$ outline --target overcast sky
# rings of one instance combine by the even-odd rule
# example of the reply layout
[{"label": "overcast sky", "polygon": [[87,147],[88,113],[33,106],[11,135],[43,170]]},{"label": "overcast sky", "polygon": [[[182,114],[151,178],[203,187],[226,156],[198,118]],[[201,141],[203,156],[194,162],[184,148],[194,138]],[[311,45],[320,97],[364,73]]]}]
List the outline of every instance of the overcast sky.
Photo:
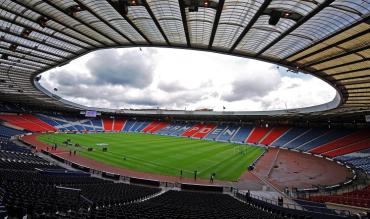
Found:
[{"label": "overcast sky", "polygon": [[[224,105],[227,110],[271,110],[311,106],[331,101],[335,95],[335,90],[323,81],[304,74],[295,74],[287,72],[282,68],[278,68],[274,65],[258,61],[242,58],[212,53],[186,50],[149,48],[131,48],[129,49],[115,49],[103,50],[91,53],[73,61],[67,65],[48,71],[42,75],[41,84],[51,91],[68,100],[88,106],[123,109],[124,108],[156,108],[193,110],[203,108],[210,108],[216,110],[222,110]],[[57,92],[52,90],[57,87]]]}]

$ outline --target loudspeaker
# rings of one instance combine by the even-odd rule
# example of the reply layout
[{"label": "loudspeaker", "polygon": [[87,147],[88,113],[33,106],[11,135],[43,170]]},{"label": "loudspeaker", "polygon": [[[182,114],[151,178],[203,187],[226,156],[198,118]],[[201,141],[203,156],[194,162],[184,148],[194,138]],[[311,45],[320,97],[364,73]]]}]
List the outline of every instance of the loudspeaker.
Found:
[{"label": "loudspeaker", "polygon": [[272,10],[270,14],[269,25],[276,25],[279,21],[281,16],[281,12],[279,11]]},{"label": "loudspeaker", "polygon": [[192,5],[194,6],[189,6],[189,12],[198,12],[198,6],[196,5]]},{"label": "loudspeaker", "polygon": [[128,1],[126,0],[118,0],[117,4],[118,8],[118,10],[122,12],[123,15],[127,15],[128,13]]}]

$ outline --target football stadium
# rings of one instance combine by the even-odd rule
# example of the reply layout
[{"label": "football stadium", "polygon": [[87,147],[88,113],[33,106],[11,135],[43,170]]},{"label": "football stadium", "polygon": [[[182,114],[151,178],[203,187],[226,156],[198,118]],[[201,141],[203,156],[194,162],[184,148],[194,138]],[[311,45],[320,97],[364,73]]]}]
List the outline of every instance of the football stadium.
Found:
[{"label": "football stadium", "polygon": [[[370,218],[370,0],[0,0],[0,218],[7,218],[255,218],[294,218],[311,219]],[[116,108],[101,104],[97,108],[77,101],[85,92],[75,90],[76,99],[71,100],[58,93],[58,87],[43,86],[62,79],[45,75],[48,72],[68,66],[74,61],[100,51],[111,54],[118,49],[134,49],[144,57],[123,55],[110,62],[137,63],[136,69],[152,69],[152,62],[144,62],[146,49],[177,49],[258,61],[284,69],[290,74],[309,76],[327,84],[335,94],[331,100],[324,103],[301,107],[257,111],[202,108],[196,109],[170,109],[155,106],[142,108],[129,105]],[[118,78],[108,74],[93,82],[63,72],[67,78],[62,82],[72,87],[94,88],[107,82],[103,79],[110,76],[119,84]],[[87,61],[87,66],[112,69],[108,61]],[[247,92],[254,81],[240,84],[237,94]],[[142,84],[149,75],[138,75],[136,90],[143,91]],[[182,59],[184,64],[177,69],[193,65],[203,69],[208,67]],[[104,101],[120,102],[107,92]],[[226,69],[230,79],[236,69]],[[130,74],[131,69],[123,67],[122,74]],[[176,92],[170,84],[165,84],[169,92]],[[90,99],[98,99],[97,94],[91,93]],[[121,96],[130,95],[129,91],[122,91]],[[198,80],[189,75],[190,82]],[[172,61],[161,61],[166,66]],[[79,67],[74,66],[72,70],[77,72]],[[272,76],[265,81],[275,81]],[[308,97],[310,88],[306,88]],[[177,101],[169,98],[168,102]]]}]

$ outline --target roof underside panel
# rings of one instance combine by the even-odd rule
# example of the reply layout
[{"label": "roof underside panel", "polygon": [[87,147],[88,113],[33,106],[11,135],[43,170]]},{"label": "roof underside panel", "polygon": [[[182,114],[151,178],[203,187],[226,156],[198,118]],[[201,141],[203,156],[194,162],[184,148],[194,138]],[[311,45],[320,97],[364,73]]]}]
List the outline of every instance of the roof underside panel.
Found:
[{"label": "roof underside panel", "polygon": [[[137,43],[146,43],[145,39],[118,13],[110,4],[105,1],[99,0],[82,0],[83,4],[88,7],[92,9],[97,15],[107,22],[108,22],[121,34],[122,34],[131,40]],[[120,40],[118,41],[124,44],[128,43],[128,41],[124,39],[123,40],[121,35],[115,34],[114,38]],[[114,33],[114,31],[111,32]]]},{"label": "roof underside panel", "polygon": [[[29,36],[34,40],[45,40],[45,43],[62,49],[71,51],[76,52],[82,49],[82,46],[88,46],[81,41],[79,41],[67,36],[56,32],[48,28],[42,28],[37,24],[20,16],[16,16],[10,13],[5,9],[0,9],[0,15],[2,19],[4,19],[3,23],[12,23],[11,27],[12,26],[16,26],[19,30],[23,31],[28,30],[32,30]],[[15,29],[14,27],[11,29]]]},{"label": "roof underside panel", "polygon": [[[20,101],[35,105],[42,104],[62,109],[76,109],[82,106],[72,105],[54,94],[48,93],[33,81],[36,75],[54,67],[65,64],[77,57],[102,48],[141,46],[155,46],[207,50],[246,57],[250,57],[283,65],[291,69],[309,73],[323,79],[335,87],[342,98],[339,108],[307,114],[299,112],[295,116],[308,115],[319,116],[341,113],[348,115],[354,112],[370,112],[370,0],[219,0],[201,1],[183,0],[157,0],[127,1],[125,8],[115,0],[0,0],[0,99],[15,102]],[[277,25],[271,25],[271,14],[278,12]]]},{"label": "roof underside panel", "polygon": [[[25,3],[32,3],[25,1],[20,1],[19,4],[9,0],[3,0],[0,7],[5,9],[4,14],[9,13],[15,13],[11,16],[18,18],[16,19],[22,20],[25,24],[32,25],[31,28],[46,33],[60,37],[65,40],[79,45],[84,47],[88,47],[89,43],[97,46],[101,46],[101,44],[82,34],[68,27],[61,24],[61,21],[51,20],[47,21],[47,27],[42,27],[39,25],[37,20],[44,16],[36,11],[32,6],[27,8],[22,6],[23,4],[26,6],[28,5]],[[43,13],[44,15],[44,11],[40,11]]]},{"label": "roof underside panel", "polygon": [[159,30],[156,26],[154,21],[152,20],[150,15],[144,6],[130,6],[129,8],[128,15],[127,15],[130,20],[148,37],[151,42],[160,44],[164,44],[166,43],[164,38]]},{"label": "roof underside panel", "polygon": [[287,57],[296,52],[311,45],[316,42],[352,24],[361,19],[362,15],[369,13],[370,7],[370,3],[362,0],[357,0],[358,4],[353,3],[356,1],[340,0],[336,0],[332,4],[321,11],[312,18],[299,27],[286,37],[263,53],[264,56],[282,59]]},{"label": "roof underside panel", "polygon": [[243,31],[253,17],[264,2],[263,0],[237,0],[239,1],[231,0],[226,0],[224,4],[221,16],[218,25],[213,46],[216,49],[225,50],[229,50]]},{"label": "roof underside panel", "polygon": [[112,45],[115,43],[97,31],[99,30],[101,31],[103,27],[100,26],[101,22],[98,22],[95,27],[97,28],[96,30],[89,27],[82,23],[77,18],[82,18],[87,20],[93,18],[87,14],[85,16],[80,14],[81,12],[76,14],[76,17],[69,16],[66,12],[66,8],[76,5],[72,2],[68,1],[53,1],[53,3],[57,5],[61,9],[51,6],[49,2],[40,1],[36,0],[31,1],[26,1],[27,4],[36,10],[41,11],[47,16],[56,20],[66,26],[71,27],[80,32],[84,33],[92,38],[97,41],[104,43],[108,45]]},{"label": "roof underside panel", "polygon": [[[243,39],[242,44],[239,44],[237,48],[242,52],[250,54],[258,53],[267,46],[284,33],[295,25],[296,21],[287,17],[287,18],[282,17],[276,25],[269,25],[270,15],[262,15],[255,25],[251,29],[248,33]],[[276,10],[282,12],[288,12],[292,14],[297,14],[300,16],[304,16],[312,12],[322,1],[312,2],[308,1],[286,0],[283,1],[279,0],[275,0],[268,6],[268,10]],[[254,43],[248,46],[252,42]],[[259,37],[254,37],[257,35]]]},{"label": "roof underside panel", "polygon": [[186,11],[186,15],[188,26],[190,37],[191,44],[192,46],[201,47],[208,47],[215,17],[216,13],[216,10],[211,8],[205,8],[203,7],[198,9],[198,12],[189,12],[188,8]]},{"label": "roof underside panel", "polygon": [[147,2],[163,30],[169,40],[171,44],[185,46],[186,44],[186,37],[181,14],[180,9],[179,2],[176,0],[159,0],[161,1],[153,0],[147,0]]},{"label": "roof underside panel", "polygon": [[280,35],[296,23],[289,19],[280,19],[277,25],[269,25],[268,22],[270,16],[264,15],[259,18],[255,24],[245,36],[236,48],[237,51],[241,53],[251,54],[255,54],[259,52]]}]

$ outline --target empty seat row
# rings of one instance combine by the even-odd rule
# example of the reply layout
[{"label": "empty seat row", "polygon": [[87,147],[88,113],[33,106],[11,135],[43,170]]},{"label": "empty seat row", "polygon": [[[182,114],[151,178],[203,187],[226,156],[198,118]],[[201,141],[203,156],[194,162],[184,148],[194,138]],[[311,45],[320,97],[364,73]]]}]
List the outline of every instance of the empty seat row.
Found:
[{"label": "empty seat row", "polygon": [[362,207],[369,208],[370,206],[370,186],[368,186],[362,189],[335,195],[326,195],[312,196],[307,199],[309,200],[319,202],[330,202],[342,204],[347,205]]}]

